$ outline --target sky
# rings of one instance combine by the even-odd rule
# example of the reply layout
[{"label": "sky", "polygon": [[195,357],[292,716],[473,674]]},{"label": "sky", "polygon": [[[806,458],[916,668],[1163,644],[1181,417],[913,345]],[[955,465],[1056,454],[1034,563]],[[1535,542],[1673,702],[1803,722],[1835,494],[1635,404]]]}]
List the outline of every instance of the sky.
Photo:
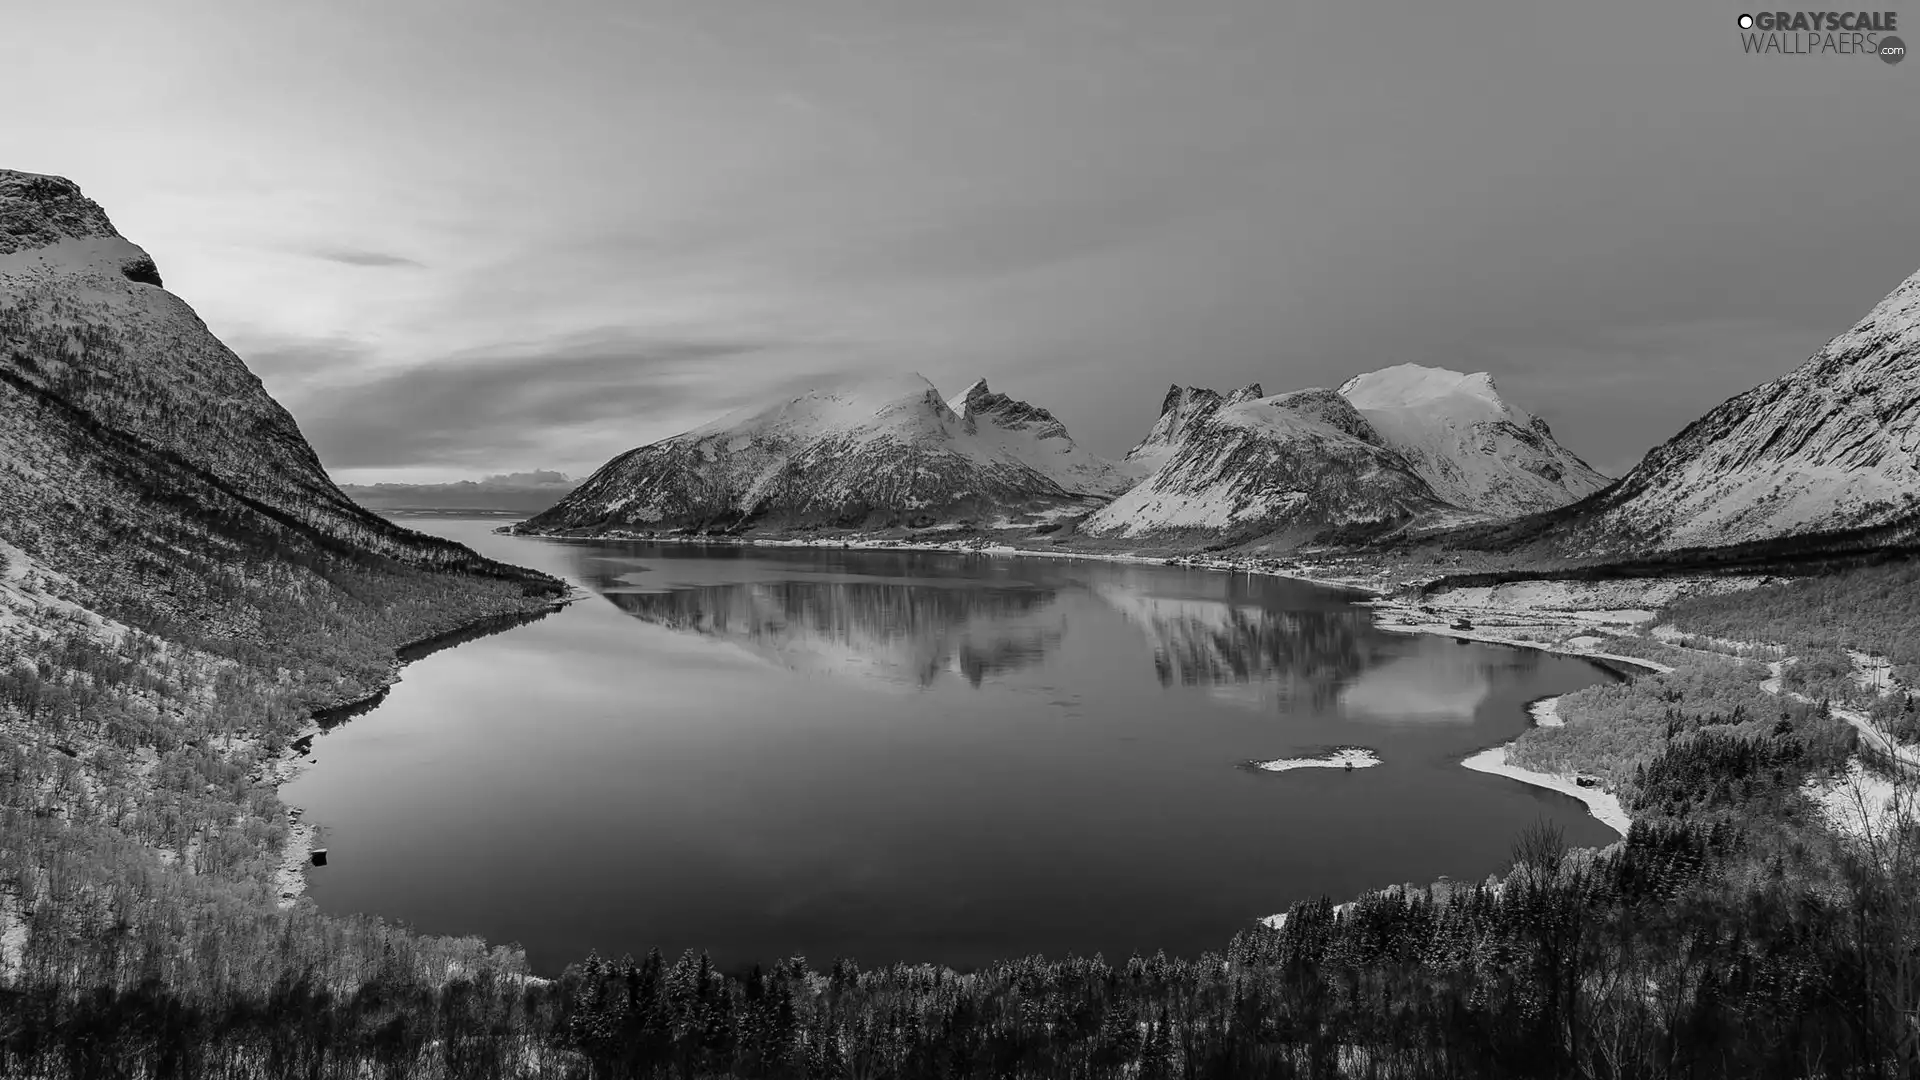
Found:
[{"label": "sky", "polygon": [[1888,66],[1872,56],[1744,54],[1734,4],[1208,0],[868,0],[145,2],[64,0],[8,13],[9,67],[14,86],[36,88],[0,129],[0,165],[78,181],[291,412],[338,480],[447,481],[539,467],[585,475],[610,456],[743,407],[833,382],[917,370],[950,394],[975,379],[1052,410],[1089,449],[1117,457],[1145,433],[1169,384],[1296,390],[1405,361],[1492,373],[1506,399],[1547,419],[1563,443],[1612,475],[1723,399],[1793,368],[1919,267],[1920,61]]}]

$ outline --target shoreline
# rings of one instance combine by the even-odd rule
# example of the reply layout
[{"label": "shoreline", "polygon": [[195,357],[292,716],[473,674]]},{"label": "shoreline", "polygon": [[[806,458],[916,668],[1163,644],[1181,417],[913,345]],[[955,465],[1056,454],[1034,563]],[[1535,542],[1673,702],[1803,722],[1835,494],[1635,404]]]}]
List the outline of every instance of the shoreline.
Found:
[{"label": "shoreline", "polygon": [[1566,720],[1558,713],[1558,703],[1562,694],[1537,699],[1525,706],[1536,727],[1554,727],[1565,726]]},{"label": "shoreline", "polygon": [[1344,579],[1320,578],[1193,555],[1147,555],[1123,552],[1097,552],[1082,550],[1046,550],[985,541],[827,540],[714,536],[652,536],[555,532],[516,533],[510,524],[493,529],[497,533],[534,539],[666,544],[972,554],[999,557],[1028,557],[1085,560],[1172,567],[1281,578],[1328,588],[1359,593],[1373,599],[1383,599],[1387,594],[1375,587]]},{"label": "shoreline", "polygon": [[1617,795],[1598,787],[1581,787],[1570,775],[1545,773],[1525,768],[1509,762],[1509,750],[1514,743],[1509,742],[1499,746],[1481,750],[1461,761],[1462,766],[1473,771],[1506,777],[1527,785],[1564,794],[1582,802],[1594,818],[1625,837],[1631,825],[1631,819]]},{"label": "shoreline", "polygon": [[506,629],[547,617],[586,597],[585,591],[570,583],[566,595],[532,610],[485,614],[453,628],[396,646],[386,679],[377,689],[355,698],[312,710],[308,720],[289,741],[285,750],[263,759],[260,781],[268,784],[287,813],[288,835],[269,883],[277,890],[277,903],[283,910],[296,904],[307,888],[306,873],[322,827],[303,818],[305,810],[280,800],[280,789],[316,763],[314,741],[329,728],[373,709],[401,679],[402,670],[408,665],[477,636],[474,632],[490,626]]}]

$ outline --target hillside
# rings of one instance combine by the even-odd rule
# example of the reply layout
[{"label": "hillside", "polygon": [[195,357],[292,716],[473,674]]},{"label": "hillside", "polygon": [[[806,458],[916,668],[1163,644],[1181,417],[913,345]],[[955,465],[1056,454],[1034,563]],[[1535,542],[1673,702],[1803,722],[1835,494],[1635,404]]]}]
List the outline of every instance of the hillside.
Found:
[{"label": "hillside", "polygon": [[[0,1027],[0,1050],[0,1073],[40,1076],[31,1040],[89,1028],[93,1008],[112,1012],[132,997],[176,1013],[263,1006],[274,986],[355,986],[386,957],[384,981],[396,994],[444,984],[450,964],[506,978],[525,968],[512,952],[412,938],[367,919],[329,919],[296,899],[298,876],[275,873],[305,854],[275,793],[290,744],[318,708],[372,693],[393,679],[395,648],[489,616],[546,610],[562,588],[556,580],[483,559],[463,546],[398,527],[354,504],[333,485],[289,416],[181,300],[165,290],[153,259],[116,232],[103,211],[66,179],[0,171],[0,753],[0,1013],[20,1022]],[[268,1033],[261,1029],[186,1046],[119,1050],[165,1071],[234,1069],[266,1059]],[[365,1034],[394,1016],[392,1005],[339,1019],[342,1056],[362,1054]],[[102,1053],[120,1036],[87,1036]]]},{"label": "hillside", "polygon": [[1790,373],[1728,400],[1655,449],[1618,484],[1566,508],[1516,521],[1510,527],[1465,532],[1451,541],[1462,546],[1559,559],[1609,558],[1734,546],[1788,552],[1910,544],[1920,537],[1920,336],[1920,277],[1920,272],[1903,282],[1855,325]]}]

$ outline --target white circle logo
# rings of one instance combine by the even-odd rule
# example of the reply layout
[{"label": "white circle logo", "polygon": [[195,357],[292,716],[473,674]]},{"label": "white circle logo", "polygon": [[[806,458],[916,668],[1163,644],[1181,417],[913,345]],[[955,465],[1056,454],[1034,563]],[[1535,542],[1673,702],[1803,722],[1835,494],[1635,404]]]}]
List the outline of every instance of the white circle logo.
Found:
[{"label": "white circle logo", "polygon": [[1743,14],[1738,17],[1738,24],[1741,29],[1751,29],[1754,24],[1754,19],[1752,15],[1748,14]]}]

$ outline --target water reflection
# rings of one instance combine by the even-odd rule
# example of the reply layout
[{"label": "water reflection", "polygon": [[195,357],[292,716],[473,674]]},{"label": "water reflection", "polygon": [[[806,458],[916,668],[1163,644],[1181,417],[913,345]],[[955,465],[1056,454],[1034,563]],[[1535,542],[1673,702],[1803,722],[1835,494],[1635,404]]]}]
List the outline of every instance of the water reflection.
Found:
[{"label": "water reflection", "polygon": [[[620,610],[649,623],[726,641],[793,670],[851,674],[927,686],[950,673],[977,687],[990,679],[1042,665],[1065,644],[1072,626],[1086,648],[1141,657],[1162,687],[1199,687],[1239,704],[1331,703],[1367,667],[1371,621],[1368,613],[1291,583],[1210,575],[1193,582],[1136,567],[1062,564],[1014,581],[995,566],[899,557],[885,576],[849,574],[777,558],[735,560],[737,579],[714,584],[673,581],[673,559],[619,558],[583,553],[575,573]],[[1391,680],[1360,691],[1359,701],[1387,692]],[[957,564],[973,570],[971,576],[952,572]]]},{"label": "water reflection", "polygon": [[1066,628],[1052,591],[1038,588],[948,587],[868,581],[785,580],[671,588],[667,590],[607,589],[602,594],[625,612],[657,625],[732,641],[784,665],[801,670],[837,670],[906,676],[924,687],[946,672],[956,672],[978,687],[988,676],[1039,663],[1062,640]]},{"label": "water reflection", "polygon": [[1238,700],[1308,700],[1319,706],[1332,699],[1341,683],[1359,673],[1366,663],[1362,643],[1371,622],[1367,614],[1358,610],[1273,609],[1249,599],[1232,600],[1157,595],[1119,583],[1105,583],[1093,590],[1103,601],[1137,627],[1149,642],[1156,676],[1162,685],[1213,685]]}]

